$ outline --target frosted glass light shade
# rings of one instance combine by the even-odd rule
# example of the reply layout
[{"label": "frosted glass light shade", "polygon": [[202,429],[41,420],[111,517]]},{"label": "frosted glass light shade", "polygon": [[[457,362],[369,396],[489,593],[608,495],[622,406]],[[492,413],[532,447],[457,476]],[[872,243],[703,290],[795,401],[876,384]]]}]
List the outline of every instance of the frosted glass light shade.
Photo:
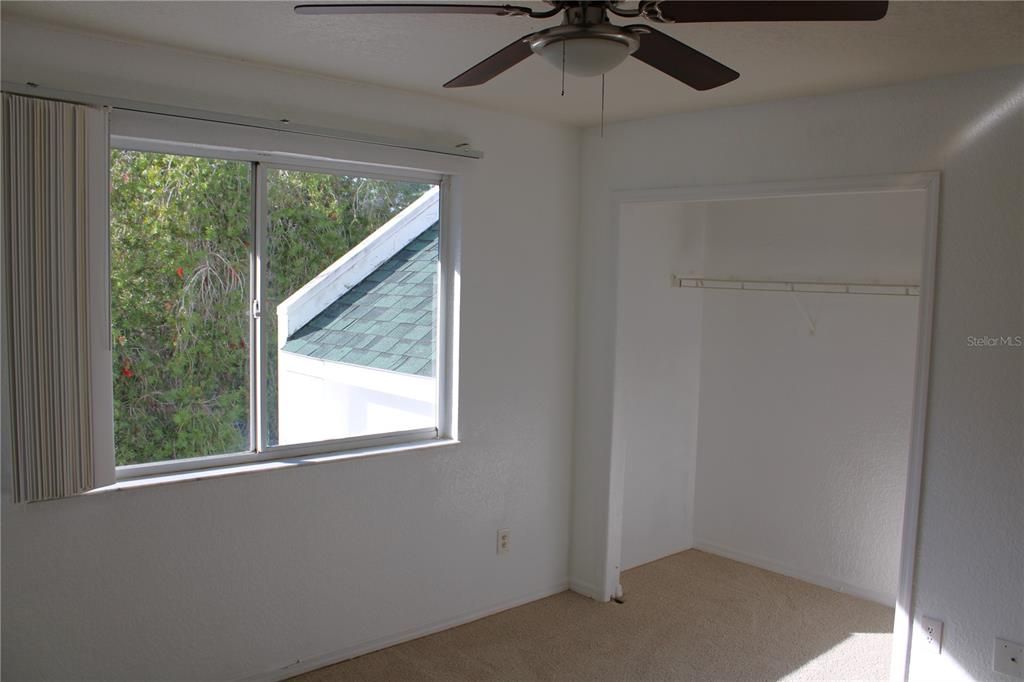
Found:
[{"label": "frosted glass light shade", "polygon": [[586,37],[566,40],[556,40],[540,47],[537,51],[543,58],[557,68],[562,70],[563,62],[563,44],[564,46],[564,67],[566,72],[578,76],[587,77],[600,75],[608,72],[623,62],[632,51],[629,45],[619,41],[603,38]]}]

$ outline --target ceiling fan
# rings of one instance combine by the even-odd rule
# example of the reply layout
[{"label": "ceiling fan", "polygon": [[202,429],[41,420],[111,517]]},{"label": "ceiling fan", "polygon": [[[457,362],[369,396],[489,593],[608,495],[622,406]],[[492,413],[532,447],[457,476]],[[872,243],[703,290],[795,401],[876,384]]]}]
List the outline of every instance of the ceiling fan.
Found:
[{"label": "ceiling fan", "polygon": [[544,0],[549,7],[535,8],[503,4],[365,3],[298,4],[294,9],[300,15],[359,14],[465,14],[526,17],[544,19],[564,12],[563,24],[531,33],[515,41],[444,84],[447,89],[483,84],[535,53],[565,72],[580,76],[603,75],[631,56],[698,90],[709,90],[739,78],[739,73],[668,35],[645,24],[618,26],[610,22],[609,15],[632,18],[637,17],[656,23],[736,22],[761,21],[874,21],[885,16],[889,2],[876,0],[641,0],[634,6],[626,7],[621,0]]}]

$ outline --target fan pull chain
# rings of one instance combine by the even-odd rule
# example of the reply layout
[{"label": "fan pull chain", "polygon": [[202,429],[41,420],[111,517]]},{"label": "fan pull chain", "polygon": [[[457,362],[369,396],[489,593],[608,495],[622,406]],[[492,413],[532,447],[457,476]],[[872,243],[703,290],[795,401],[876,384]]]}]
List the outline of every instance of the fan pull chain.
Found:
[{"label": "fan pull chain", "polygon": [[601,111],[600,134],[601,138],[605,137],[604,136],[604,130],[605,108],[605,74],[602,74],[601,79],[602,86],[601,91]]},{"label": "fan pull chain", "polygon": [[562,41],[562,62],[561,85],[561,96],[565,96],[565,73],[566,51],[566,41]]}]

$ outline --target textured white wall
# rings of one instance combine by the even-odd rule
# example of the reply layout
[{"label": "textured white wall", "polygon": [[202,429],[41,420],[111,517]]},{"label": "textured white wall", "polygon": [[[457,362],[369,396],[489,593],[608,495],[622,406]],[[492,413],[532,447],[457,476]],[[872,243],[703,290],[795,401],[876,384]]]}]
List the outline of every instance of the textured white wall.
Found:
[{"label": "textured white wall", "polygon": [[[910,432],[917,333],[917,298],[708,290],[704,293],[695,524],[696,546],[889,604],[895,603]],[[847,194],[710,203],[704,269],[708,277],[918,284],[928,195],[924,191]],[[814,335],[804,313],[815,322]]]},{"label": "textured white wall", "polygon": [[789,294],[763,292],[706,291],[704,303],[695,523],[696,546],[888,604],[895,603],[912,404],[917,298],[804,294],[803,303],[817,319],[815,336]]},{"label": "textured white wall", "polygon": [[[895,600],[912,401],[917,298],[740,292],[670,288],[669,274],[702,274],[709,277],[905,283],[918,284],[927,194],[903,191],[715,202],[626,204],[620,216],[614,434],[613,447],[624,459],[621,567],[625,569],[694,545],[884,602]],[[818,324],[812,337],[801,304]]]},{"label": "textured white wall", "polygon": [[[3,505],[3,663],[5,679],[237,679],[360,648],[564,588],[567,574],[578,192],[578,133],[570,129],[394,91],[11,22],[5,16],[2,39],[3,79],[274,118],[330,127],[352,128],[372,120],[375,128],[436,131],[469,141],[487,154],[464,180],[462,261],[461,446],[160,486],[24,506]],[[508,555],[495,555],[496,529],[511,528],[514,547]]]},{"label": "textured white wall", "polygon": [[911,672],[913,678],[998,679],[991,669],[993,637],[1021,638],[1024,627],[1024,545],[1017,540],[1024,523],[1023,403],[1024,356],[1018,348],[969,348],[967,335],[1020,334],[1024,321],[1024,262],[1024,131],[1021,108],[1024,103],[1024,69],[1015,67],[851,93],[669,116],[606,127],[603,139],[593,130],[584,137],[579,283],[580,287],[571,575],[575,583],[602,585],[608,581],[608,527],[616,522],[607,505],[623,463],[612,457],[611,438],[614,379],[615,282],[616,237],[609,211],[610,190],[777,181],[942,170],[934,340],[914,608],[945,622],[943,654],[933,658],[919,642],[913,644]]},{"label": "textured white wall", "polygon": [[626,569],[687,549],[693,545],[693,479],[696,454],[701,330],[701,292],[683,292],[670,286],[671,274],[701,266],[705,214],[704,205],[658,204],[626,206],[622,216],[622,239],[619,257],[618,319],[615,366],[616,372],[613,446],[625,461],[621,568]]},{"label": "textured white wall", "polygon": [[918,284],[920,280],[926,197],[924,190],[829,194],[712,202],[707,204],[709,234],[704,265],[708,276],[771,279],[869,282]]}]

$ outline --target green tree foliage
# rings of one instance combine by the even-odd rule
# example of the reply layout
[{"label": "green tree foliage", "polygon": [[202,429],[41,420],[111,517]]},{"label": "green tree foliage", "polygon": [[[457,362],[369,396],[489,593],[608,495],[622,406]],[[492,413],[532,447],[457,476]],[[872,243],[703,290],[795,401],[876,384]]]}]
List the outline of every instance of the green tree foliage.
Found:
[{"label": "green tree foliage", "polygon": [[[249,292],[253,180],[247,163],[183,156],[115,150],[111,158],[111,281],[114,364],[115,441],[118,465],[242,451],[249,449],[250,396],[249,389]],[[304,172],[274,170],[267,177],[271,223],[268,229],[268,297],[264,320],[270,348],[276,348],[273,308],[419,196],[428,186]],[[276,442],[276,352],[269,357],[271,442]]]}]

